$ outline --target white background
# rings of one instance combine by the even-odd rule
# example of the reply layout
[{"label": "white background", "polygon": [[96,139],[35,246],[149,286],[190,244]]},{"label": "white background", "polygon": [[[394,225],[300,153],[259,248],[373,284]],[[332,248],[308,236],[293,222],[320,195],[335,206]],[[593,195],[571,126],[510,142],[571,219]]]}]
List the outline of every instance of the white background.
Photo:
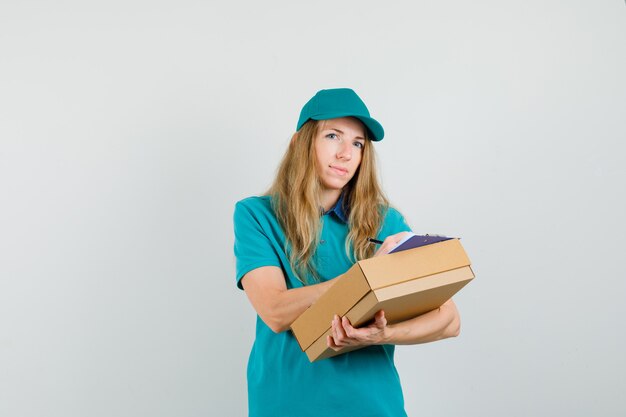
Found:
[{"label": "white background", "polygon": [[623,416],[626,412],[624,240],[626,107],[626,6],[619,0],[435,1],[402,2],[356,1],[314,2],[112,1],[106,2],[6,0],[0,6],[0,415],[9,417],[190,416],[242,416],[247,413],[245,371],[256,317],[243,292],[235,288],[232,224],[234,202],[265,191],[295,127],[301,106],[320,88],[351,87],[357,91],[386,130],[386,140],[376,144],[385,190],[416,231],[461,236],[477,277],[455,297],[462,319],[461,337],[432,344],[397,348],[397,360],[409,416]]}]

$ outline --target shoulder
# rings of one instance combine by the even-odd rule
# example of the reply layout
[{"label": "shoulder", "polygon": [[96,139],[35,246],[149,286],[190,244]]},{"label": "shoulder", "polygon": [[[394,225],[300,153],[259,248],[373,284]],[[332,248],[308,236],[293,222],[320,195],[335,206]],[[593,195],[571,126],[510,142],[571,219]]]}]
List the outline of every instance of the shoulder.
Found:
[{"label": "shoulder", "polygon": [[383,223],[392,223],[403,222],[404,220],[404,216],[395,208],[391,206],[386,206],[388,207],[382,207],[383,219]]},{"label": "shoulder", "polygon": [[253,196],[238,201],[236,202],[233,216],[236,223],[240,221],[244,221],[247,219],[254,219],[258,221],[262,219],[270,220],[270,221],[275,219],[275,215],[272,206],[270,196]]},{"label": "shoulder", "polygon": [[261,215],[264,213],[272,213],[273,211],[271,204],[271,196],[252,196],[243,199],[236,202],[235,207],[235,217],[238,213],[241,214],[247,213],[250,214],[256,214]]},{"label": "shoulder", "polygon": [[252,196],[243,199],[236,202],[235,207],[235,211],[241,210],[252,211],[250,212],[271,210],[271,196]]},{"label": "shoulder", "polygon": [[382,234],[387,235],[395,233],[402,231],[411,231],[410,227],[407,223],[404,216],[395,208],[391,206],[387,206],[382,208],[383,219],[382,222]]}]

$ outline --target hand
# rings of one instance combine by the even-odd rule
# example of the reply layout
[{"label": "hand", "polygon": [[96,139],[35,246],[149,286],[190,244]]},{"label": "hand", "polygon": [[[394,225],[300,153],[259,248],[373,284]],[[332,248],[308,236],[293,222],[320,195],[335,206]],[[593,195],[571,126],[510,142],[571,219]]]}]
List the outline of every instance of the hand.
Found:
[{"label": "hand", "polygon": [[346,317],[340,317],[336,315],[331,323],[331,335],[327,336],[327,346],[336,351],[347,346],[363,346],[379,344],[383,344],[387,337],[388,330],[387,323],[383,310],[379,310],[374,317],[374,323],[368,326],[360,328],[354,328]]},{"label": "hand", "polygon": [[389,236],[385,238],[383,242],[373,256],[377,256],[386,254],[401,241],[406,237],[412,233],[406,232],[400,232]]}]

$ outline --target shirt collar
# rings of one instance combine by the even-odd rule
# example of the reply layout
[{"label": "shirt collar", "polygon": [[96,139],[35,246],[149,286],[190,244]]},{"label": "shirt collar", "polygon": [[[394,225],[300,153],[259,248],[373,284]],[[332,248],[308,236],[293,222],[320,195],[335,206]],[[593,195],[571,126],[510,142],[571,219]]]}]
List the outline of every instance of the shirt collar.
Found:
[{"label": "shirt collar", "polygon": [[324,215],[328,214],[333,213],[344,223],[348,224],[348,216],[347,212],[348,208],[344,203],[344,194],[343,191],[336,203],[332,208],[325,212],[322,209],[322,214]]}]

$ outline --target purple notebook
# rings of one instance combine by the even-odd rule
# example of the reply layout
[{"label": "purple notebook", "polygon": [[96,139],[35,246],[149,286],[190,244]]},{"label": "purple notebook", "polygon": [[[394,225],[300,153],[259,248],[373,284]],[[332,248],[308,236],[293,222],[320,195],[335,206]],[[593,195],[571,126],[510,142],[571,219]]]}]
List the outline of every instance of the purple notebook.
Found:
[{"label": "purple notebook", "polygon": [[399,243],[396,247],[388,253],[393,253],[415,248],[422,246],[447,240],[454,238],[450,237],[436,235],[412,235],[404,241]]}]

